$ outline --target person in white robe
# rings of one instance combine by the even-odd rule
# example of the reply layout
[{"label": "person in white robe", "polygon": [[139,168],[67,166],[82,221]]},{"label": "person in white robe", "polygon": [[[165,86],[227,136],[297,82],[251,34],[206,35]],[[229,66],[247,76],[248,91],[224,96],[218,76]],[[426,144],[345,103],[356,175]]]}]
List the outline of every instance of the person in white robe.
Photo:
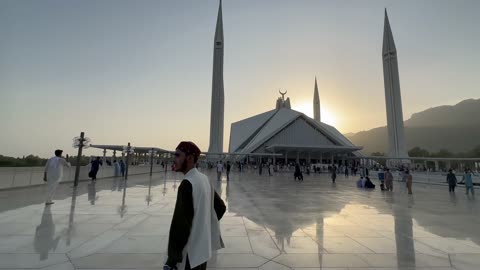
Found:
[{"label": "person in white robe", "polygon": [[62,157],[63,150],[55,150],[55,156],[49,159],[46,164],[44,174],[44,181],[47,182],[47,189],[46,200],[45,204],[50,205],[54,203],[52,200],[59,182],[62,180],[63,174],[63,167],[68,167],[72,166]]},{"label": "person in white robe", "polygon": [[121,172],[121,167],[119,163],[119,162],[116,161],[118,160],[114,160],[114,164],[113,162],[114,168],[114,176],[116,177],[120,176]]}]

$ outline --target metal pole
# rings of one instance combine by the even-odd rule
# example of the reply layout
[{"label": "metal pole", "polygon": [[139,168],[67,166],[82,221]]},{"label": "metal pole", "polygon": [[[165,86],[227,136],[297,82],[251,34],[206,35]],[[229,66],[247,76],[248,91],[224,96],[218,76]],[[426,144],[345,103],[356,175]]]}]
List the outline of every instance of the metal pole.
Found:
[{"label": "metal pole", "polygon": [[77,156],[77,161],[75,173],[74,182],[74,187],[78,186],[79,177],[80,169],[80,165],[82,153],[82,151],[84,140],[84,132],[81,132],[80,135],[80,141],[79,148]]},{"label": "metal pole", "polygon": [[127,180],[128,178],[128,172],[129,164],[130,150],[131,146],[130,148],[130,142],[128,142],[127,151],[126,162],[125,177],[124,179]]},{"label": "metal pole", "polygon": [[152,176],[153,166],[153,162],[154,150],[152,147],[150,155],[150,176]]},{"label": "metal pole", "polygon": [[34,167],[32,167],[30,171],[30,173],[29,186],[30,186],[32,181],[33,171]]}]

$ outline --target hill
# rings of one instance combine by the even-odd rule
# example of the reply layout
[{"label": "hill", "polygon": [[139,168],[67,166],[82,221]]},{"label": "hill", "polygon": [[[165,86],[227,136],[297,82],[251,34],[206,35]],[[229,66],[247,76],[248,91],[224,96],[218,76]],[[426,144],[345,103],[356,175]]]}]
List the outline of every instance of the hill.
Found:
[{"label": "hill", "polygon": [[[455,105],[449,105],[430,108],[424,111],[413,114],[411,118],[405,121],[405,137],[408,150],[414,147],[418,146],[431,152],[435,152],[444,149],[454,153],[470,151],[478,145],[480,145],[480,117],[480,99],[467,99]],[[356,145],[364,146],[363,152],[368,155],[374,152],[388,152],[387,133],[387,128],[384,126],[361,132],[344,134]]]}]

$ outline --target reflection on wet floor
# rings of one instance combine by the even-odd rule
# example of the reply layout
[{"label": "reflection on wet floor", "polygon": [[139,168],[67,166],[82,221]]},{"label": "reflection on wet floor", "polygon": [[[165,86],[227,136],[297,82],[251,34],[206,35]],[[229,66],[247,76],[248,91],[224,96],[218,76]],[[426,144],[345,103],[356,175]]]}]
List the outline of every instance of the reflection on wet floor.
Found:
[{"label": "reflection on wet floor", "polygon": [[[416,184],[414,196],[408,196],[402,185],[398,183],[394,193],[355,189],[354,179],[340,179],[334,187],[326,176],[310,176],[302,183],[294,182],[288,174],[271,177],[237,173],[231,175],[231,181],[218,181],[212,176],[212,183],[227,205],[228,211],[221,223],[222,233],[227,248],[219,251],[209,263],[209,269],[373,269],[480,269],[479,203],[472,197],[467,198],[459,188],[456,195],[449,195],[447,187]],[[104,179],[94,183],[83,183],[73,190],[69,184],[61,185],[54,205],[46,208],[42,203],[44,187],[5,191],[0,191],[0,268],[89,269],[160,269],[164,262],[169,228],[181,174],[169,173],[152,176],[134,176],[126,182],[122,179]]]}]

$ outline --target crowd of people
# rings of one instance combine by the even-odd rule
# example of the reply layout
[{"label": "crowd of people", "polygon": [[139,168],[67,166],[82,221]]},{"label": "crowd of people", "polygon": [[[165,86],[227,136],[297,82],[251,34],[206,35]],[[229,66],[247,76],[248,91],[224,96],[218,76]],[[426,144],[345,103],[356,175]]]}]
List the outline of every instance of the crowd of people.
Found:
[{"label": "crowd of people", "polygon": [[[195,164],[196,168],[203,167],[209,169],[215,168],[217,175],[217,181],[222,181],[222,173],[226,172],[226,180],[230,181],[230,173],[235,166],[240,173],[246,170],[252,172],[257,171],[260,176],[264,170],[268,170],[268,175],[272,176],[276,173],[287,173],[293,170],[293,175],[294,181],[304,182],[304,173],[308,174],[329,173],[332,183],[336,183],[337,174],[344,173],[346,178],[359,174],[360,178],[356,182],[357,188],[370,189],[375,189],[376,187],[371,178],[369,168],[358,165],[339,165],[313,164],[309,165],[297,163],[275,163],[271,162],[263,163],[254,163],[250,164],[242,162],[233,162],[220,160],[216,162],[198,162]],[[52,199],[54,195],[56,187],[63,174],[63,167],[71,166],[66,159],[62,158],[62,150],[56,150],[54,157],[48,160],[45,168],[44,181],[47,182],[48,188],[46,204],[53,204]],[[459,183],[464,184],[466,194],[474,196],[473,172],[470,168],[466,168],[462,174],[460,182],[457,178],[456,172],[451,168],[446,175],[446,181],[450,193],[454,193],[456,188]],[[370,168],[377,173],[381,191],[393,192],[394,178],[391,168],[389,168],[377,165]],[[413,176],[409,167],[394,168],[398,173],[398,182],[404,182],[408,194],[412,194]],[[101,157],[96,157],[89,164],[90,169],[88,175],[93,184],[97,179],[97,175],[100,169],[104,165]],[[114,159],[113,162],[105,162],[107,166],[113,167],[115,177],[125,176],[126,169],[126,165],[124,161]],[[161,164],[164,168],[169,165],[162,160]],[[172,170],[176,170],[175,165],[172,163]]]},{"label": "crowd of people", "polygon": [[[226,205],[212,186],[207,176],[198,171],[200,150],[193,142],[181,142],[176,149],[175,156],[175,161],[172,165],[172,169],[185,175],[179,187],[170,229],[167,256],[164,269],[178,269],[177,265],[184,265],[186,269],[206,269],[208,261],[211,257],[213,252],[224,247],[219,224],[226,211]],[[70,163],[62,157],[62,150],[55,150],[55,156],[47,161],[44,173],[44,180],[47,184],[46,198],[45,203],[47,208],[53,204],[52,200],[58,184],[62,179],[64,167],[70,167]],[[379,167],[374,169],[378,174],[381,191],[393,192],[394,176],[389,168]],[[94,205],[95,197],[90,198],[90,194],[96,191],[90,192],[90,188],[94,189],[98,171],[104,165],[99,156],[90,162],[89,177],[93,180],[89,187],[89,199]],[[336,180],[338,172],[344,172],[346,177],[351,174],[356,175],[358,168],[354,166],[337,166],[333,164],[328,166],[328,171],[333,184]],[[360,167],[360,177],[356,182],[356,187],[364,189],[375,189],[376,185],[371,181],[369,168]],[[315,174],[322,170],[321,166],[303,166],[297,162],[294,166],[293,175],[295,181],[304,182],[303,172],[310,174],[311,168]],[[408,194],[412,194],[413,175],[407,166],[398,168],[399,180],[405,183]],[[462,176],[462,181],[465,186],[466,194],[474,196],[473,171],[467,167]],[[217,176],[217,181],[221,181],[223,172],[226,172],[227,181],[229,181],[232,163],[219,160],[215,165]],[[275,171],[279,171],[283,166],[271,162],[259,164],[257,172],[261,175],[264,168],[268,169],[268,173],[271,177]],[[446,179],[450,193],[454,193],[458,182],[454,169],[449,169]],[[125,175],[125,163],[121,160],[113,160],[113,163],[107,163],[107,166],[113,166],[116,176]],[[240,172],[246,164],[237,163]],[[207,168],[214,168],[213,164],[207,162]],[[290,170],[290,164],[286,164],[286,169]],[[162,162],[162,166],[166,168],[167,164]]]}]

